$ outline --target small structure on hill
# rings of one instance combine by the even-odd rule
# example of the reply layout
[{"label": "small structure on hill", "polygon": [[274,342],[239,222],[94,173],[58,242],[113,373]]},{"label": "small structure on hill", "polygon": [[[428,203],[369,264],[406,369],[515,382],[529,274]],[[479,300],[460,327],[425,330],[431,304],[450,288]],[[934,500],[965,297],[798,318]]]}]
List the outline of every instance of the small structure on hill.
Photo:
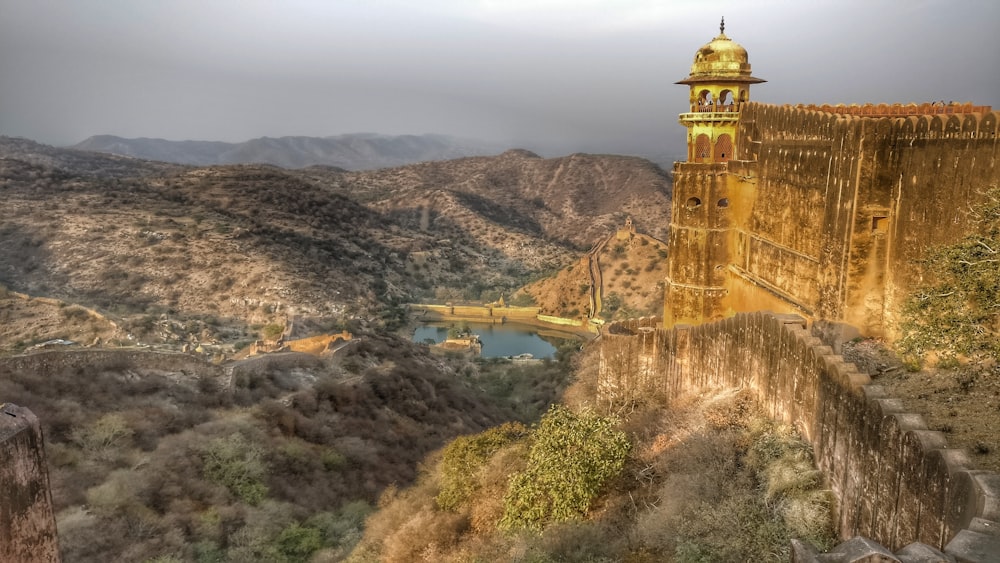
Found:
[{"label": "small structure on hill", "polygon": [[623,227],[619,228],[616,232],[615,236],[617,240],[624,241],[630,241],[634,238],[636,231],[632,218],[628,216]]},{"label": "small structure on hill", "polygon": [[465,352],[477,355],[481,354],[482,346],[479,335],[468,333],[459,336],[446,338],[443,342],[435,344],[430,349],[445,352]]}]

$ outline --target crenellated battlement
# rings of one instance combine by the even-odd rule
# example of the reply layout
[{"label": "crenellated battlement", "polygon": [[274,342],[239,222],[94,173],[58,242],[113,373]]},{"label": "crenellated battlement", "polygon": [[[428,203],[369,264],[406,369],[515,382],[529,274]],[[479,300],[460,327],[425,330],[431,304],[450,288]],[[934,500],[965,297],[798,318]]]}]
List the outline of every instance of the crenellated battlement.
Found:
[{"label": "crenellated battlement", "polygon": [[[792,106],[746,102],[740,107],[735,158],[725,163],[675,163],[664,322],[669,326],[678,323],[697,324],[745,311],[771,310],[852,324],[868,335],[892,336],[897,333],[901,303],[921,277],[917,266],[927,248],[952,243],[969,232],[968,213],[1000,179],[998,125],[1000,114],[983,105],[870,106],[862,112],[826,111],[840,106]],[[945,111],[953,113],[903,115],[913,111]]]},{"label": "crenellated battlement", "polygon": [[1000,474],[973,470],[964,451],[949,448],[944,434],[929,429],[921,415],[907,411],[905,405],[806,330],[804,318],[760,312],[742,314],[712,323],[656,329],[651,318],[611,324],[601,339],[599,393],[603,401],[655,400],[667,403],[685,394],[710,389],[748,389],[771,417],[795,427],[812,446],[817,466],[824,473],[839,503],[837,526],[841,538],[870,537],[895,551],[918,541],[965,561],[982,561],[974,554],[985,549],[1000,549],[1000,537],[982,532],[1000,527]]},{"label": "crenellated battlement", "polygon": [[887,104],[852,104],[848,105],[840,104],[835,105],[825,104],[798,104],[790,107],[826,113],[867,117],[890,117],[907,116],[987,113],[992,111],[991,106],[983,106],[973,105],[970,101],[962,104],[938,102],[931,102],[918,104],[914,103],[904,104],[897,103]]}]

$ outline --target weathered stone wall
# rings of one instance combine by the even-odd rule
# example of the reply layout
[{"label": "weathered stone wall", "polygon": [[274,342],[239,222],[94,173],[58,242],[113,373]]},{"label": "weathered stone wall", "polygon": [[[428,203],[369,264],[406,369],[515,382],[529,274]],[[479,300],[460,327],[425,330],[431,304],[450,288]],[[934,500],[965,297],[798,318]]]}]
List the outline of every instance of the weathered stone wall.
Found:
[{"label": "weathered stone wall", "polygon": [[737,158],[725,164],[677,163],[674,173],[675,183],[665,317],[666,324],[706,322],[742,311],[773,310],[850,323],[869,335],[894,334],[900,305],[919,276],[918,262],[929,247],[953,242],[970,231],[969,212],[989,187],[1000,185],[1000,143],[997,138],[998,112],[919,115],[892,117],[861,116],[750,102],[741,107]]},{"label": "weathered stone wall", "polygon": [[[899,117],[857,117],[791,107],[749,103],[742,109],[740,130],[741,164],[731,166],[729,181],[733,185],[750,184],[753,194],[749,220],[736,225],[738,241],[730,251],[730,261],[753,279],[769,284],[787,295],[793,307],[818,318],[847,321],[869,334],[892,333],[900,304],[920,273],[916,265],[928,247],[953,242],[968,232],[968,211],[989,187],[1000,184],[997,112]],[[761,310],[755,303],[739,303],[734,310]]]},{"label": "weathered stone wall", "polygon": [[11,404],[1,404],[0,409],[0,504],[0,561],[7,563],[48,562],[59,561],[58,542],[40,425],[37,419],[30,410]]},{"label": "weathered stone wall", "polygon": [[209,373],[215,375],[221,373],[221,369],[196,356],[173,352],[160,352],[138,349],[86,349],[82,350],[70,350],[48,351],[0,358],[0,374],[7,372],[30,372],[45,376],[77,369],[84,365],[90,371],[109,369],[136,368],[175,373],[180,372],[191,374]]},{"label": "weathered stone wall", "polygon": [[972,470],[962,450],[948,449],[943,434],[928,430],[921,416],[906,412],[901,402],[886,396],[883,388],[872,384],[869,378],[807,332],[801,316],[749,313],[694,327],[654,328],[652,319],[609,325],[601,339],[600,394],[606,400],[657,399],[668,402],[683,393],[709,388],[749,388],[773,418],[794,426],[812,445],[818,468],[824,472],[839,502],[837,525],[841,538],[865,535],[896,550],[916,540],[946,550],[950,541],[979,521],[1000,521],[1000,475]]}]

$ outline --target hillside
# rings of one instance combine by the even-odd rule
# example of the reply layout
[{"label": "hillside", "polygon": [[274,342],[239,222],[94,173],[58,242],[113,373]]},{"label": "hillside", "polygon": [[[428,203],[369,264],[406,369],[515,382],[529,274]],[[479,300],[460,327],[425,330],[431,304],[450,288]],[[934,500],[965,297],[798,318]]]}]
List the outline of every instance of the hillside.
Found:
[{"label": "hillside", "polygon": [[493,143],[444,135],[402,135],[396,136],[365,133],[323,137],[294,136],[277,138],[264,137],[237,143],[206,141],[173,141],[162,139],[141,138],[131,139],[108,135],[93,136],[73,146],[77,149],[172,163],[201,166],[236,164],[267,164],[288,168],[299,168],[317,165],[338,167],[348,170],[363,170],[399,166],[423,161],[452,159],[469,156],[497,154],[505,148]]},{"label": "hillside", "polygon": [[466,360],[436,358],[423,347],[392,336],[361,332],[354,343],[333,357],[318,358],[303,354],[279,354],[236,362],[223,369],[188,355],[124,350],[85,350],[0,358],[0,397],[6,402],[30,406],[43,428],[63,562],[146,561],[299,561],[320,548],[334,561],[343,557],[360,537],[363,521],[384,489],[413,482],[422,457],[458,435],[476,432],[508,420],[535,416],[561,389],[567,370],[553,365],[518,371],[502,366],[479,366]]},{"label": "hillside", "polygon": [[630,233],[624,228],[604,239],[576,263],[567,266],[552,276],[527,285],[521,291],[529,295],[545,314],[571,318],[590,315],[591,269],[596,267],[599,272],[600,298],[601,310],[598,317],[605,320],[613,320],[649,316],[659,316],[662,312],[663,280],[666,274],[666,243],[641,233]]},{"label": "hillside", "polygon": [[[318,549],[328,561],[343,558],[360,538],[364,519],[384,490],[411,484],[425,456],[455,437],[511,420],[531,423],[559,396],[571,374],[572,347],[560,351],[558,361],[521,365],[432,356],[429,350],[392,334],[407,323],[405,302],[423,299],[482,296],[512,290],[579,260],[580,252],[611,232],[629,214],[663,232],[667,225],[654,221],[669,209],[669,180],[659,167],[640,159],[591,154],[544,160],[525,151],[363,172],[316,166],[293,171],[267,165],[187,166],[49,147],[21,139],[0,139],[0,320],[0,400],[30,407],[43,422],[63,560],[301,560]],[[292,354],[237,360],[231,356],[276,323],[296,336],[349,329],[355,338],[332,356]],[[196,345],[212,354],[180,354]]]},{"label": "hillside", "polygon": [[301,327],[327,325],[354,317],[393,322],[400,312],[392,307],[406,301],[456,295],[471,299],[514,288],[576,260],[579,250],[610,231],[629,213],[661,234],[667,226],[658,220],[669,206],[667,177],[654,164],[635,158],[583,155],[547,160],[516,150],[497,157],[463,159],[368,172],[348,172],[318,167],[295,171],[257,165],[192,168],[48,147],[17,139],[0,139],[0,179],[5,199],[0,215],[0,285],[34,296],[46,296],[94,308],[121,321],[120,325],[136,338],[152,337],[156,323],[193,324],[190,331],[175,331],[165,339],[178,344],[186,340],[241,342],[254,338],[252,326],[295,319]]},{"label": "hillside", "polygon": [[123,336],[117,325],[96,311],[48,298],[35,298],[22,294],[17,294],[0,287],[0,356],[23,350],[32,345],[50,348],[58,348],[69,343],[89,345],[104,343]]},{"label": "hillside", "polygon": [[[492,158],[476,157],[444,162],[429,162],[395,169],[346,174],[332,188],[418,226],[423,222],[430,225],[466,210],[477,217],[468,230],[510,252],[526,244],[530,237],[568,243],[583,250],[614,230],[630,216],[650,234],[658,238],[665,238],[669,223],[670,181],[665,172],[653,163],[635,157],[577,154],[559,158],[544,159],[528,151],[512,150]],[[298,172],[308,175],[310,170]]]}]

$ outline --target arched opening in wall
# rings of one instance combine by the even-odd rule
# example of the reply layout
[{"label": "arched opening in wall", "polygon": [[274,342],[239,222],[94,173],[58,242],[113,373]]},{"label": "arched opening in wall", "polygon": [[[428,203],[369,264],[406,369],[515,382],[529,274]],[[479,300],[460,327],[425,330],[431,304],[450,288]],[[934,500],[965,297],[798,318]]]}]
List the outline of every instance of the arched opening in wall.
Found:
[{"label": "arched opening in wall", "polygon": [[719,98],[720,103],[718,108],[722,111],[734,111],[735,109],[734,105],[735,99],[732,91],[727,89],[721,92]]},{"label": "arched opening in wall", "polygon": [[726,208],[729,206],[729,202],[728,198],[723,198],[718,200],[717,205],[720,208]]},{"label": "arched opening in wall", "polygon": [[716,142],[716,154],[717,156],[716,161],[721,162],[725,162],[732,158],[733,147],[731,138],[729,134],[721,134]]},{"label": "arched opening in wall", "polygon": [[699,134],[695,143],[695,155],[694,162],[707,162],[711,156],[711,142],[707,134]]},{"label": "arched opening in wall", "polygon": [[689,210],[693,210],[701,206],[701,200],[696,197],[689,197],[685,203],[685,207]]},{"label": "arched opening in wall", "polygon": [[713,100],[712,93],[707,89],[703,89],[705,90],[700,91],[698,97],[698,101],[699,111],[710,111],[713,104]]},{"label": "arched opening in wall", "polygon": [[744,89],[741,89],[739,95],[739,103],[746,102],[748,98],[748,91]]}]

